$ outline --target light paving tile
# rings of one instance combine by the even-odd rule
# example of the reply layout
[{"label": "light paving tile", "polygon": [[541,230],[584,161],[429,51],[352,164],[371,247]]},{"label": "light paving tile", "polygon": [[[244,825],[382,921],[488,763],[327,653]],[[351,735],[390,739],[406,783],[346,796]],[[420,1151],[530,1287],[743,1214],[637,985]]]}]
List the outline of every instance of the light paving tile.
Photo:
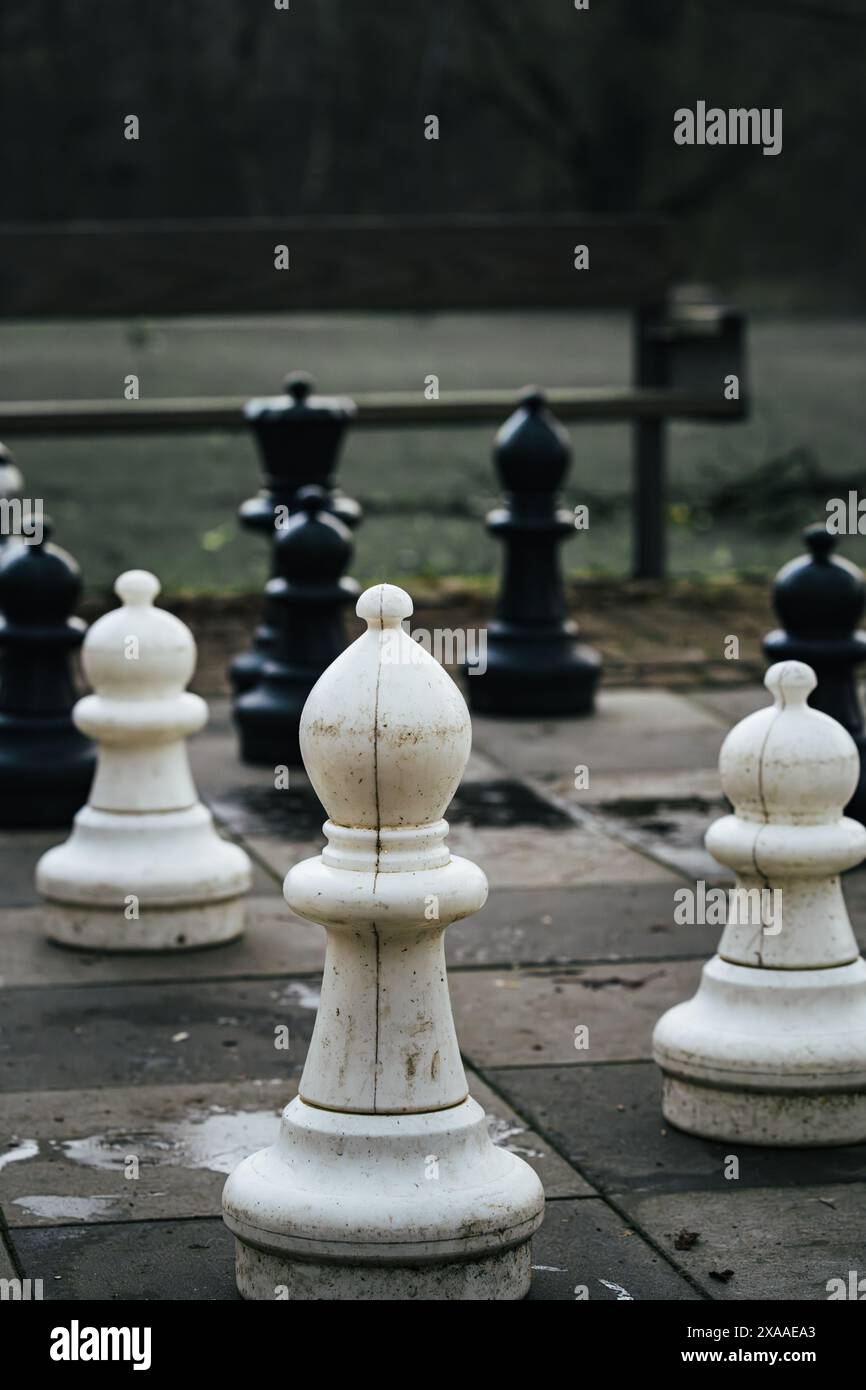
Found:
[{"label": "light paving tile", "polygon": [[[453,973],[450,981],[458,1035],[466,1055],[476,1067],[561,1063],[579,1065],[649,1057],[652,1027],[665,1009],[694,993],[701,968],[698,961],[645,963],[496,971],[479,970]],[[575,1029],[582,1025],[588,1029],[588,1046],[577,1047]]]},{"label": "light paving tile", "polygon": [[201,951],[152,954],[110,954],[70,950],[52,944],[45,939],[46,906],[0,910],[0,989],[25,986],[113,984],[304,974],[321,971],[324,960],[325,929],[296,917],[276,892],[272,896],[247,898],[245,906],[245,935],[238,941]]},{"label": "light paving tile", "polygon": [[610,883],[650,883],[677,882],[675,872],[624,846],[594,826],[566,828],[541,832],[530,827],[494,828],[459,824],[451,827],[448,842],[453,853],[470,859],[483,869],[492,888],[565,886]]},{"label": "light paving tile", "polygon": [[477,717],[473,720],[474,744],[481,752],[511,771],[535,778],[564,779],[576,765],[586,764],[592,774],[643,770],[668,772],[715,765],[724,733],[724,723],[710,711],[702,710],[685,696],[662,690],[602,690],[594,715],[570,720],[526,721]]}]

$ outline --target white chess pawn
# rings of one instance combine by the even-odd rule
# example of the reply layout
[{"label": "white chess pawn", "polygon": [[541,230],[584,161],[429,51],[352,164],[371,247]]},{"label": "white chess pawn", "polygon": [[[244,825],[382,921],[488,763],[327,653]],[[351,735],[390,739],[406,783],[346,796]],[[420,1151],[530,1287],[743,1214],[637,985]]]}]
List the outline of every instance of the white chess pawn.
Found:
[{"label": "white chess pawn", "polygon": [[866,973],[845,908],[839,873],[858,864],[866,854],[866,828],[842,813],[859,780],[859,759],[855,743],[839,723],[805,703],[818,681],[806,664],[787,660],[770,668],[764,680],[776,703],[745,718],[727,736],[720,754],[721,782],[735,812],[712,824],[705,843],[715,858],[736,871],[737,887],[730,892],[727,922],[716,956],[705,966],[696,996],[665,1013],[654,1032],[654,1057],[664,1073],[663,1112],[672,1125],[704,1137],[771,1146],[836,1145],[866,1141]]},{"label": "white chess pawn", "polygon": [[4,445],[0,444],[0,552],[10,539],[18,538],[22,504],[20,500],[24,485],[23,477],[14,462],[12,455]]},{"label": "white chess pawn", "polygon": [[283,894],[295,912],[328,928],[328,944],[320,1008],[297,1098],[288,1104],[276,1145],[244,1160],[226,1182],[223,1217],[236,1238],[238,1288],[247,1299],[520,1299],[531,1281],[529,1239],[543,1217],[543,1193],[537,1176],[520,1158],[490,1142],[483,1109],[469,1095],[454,1028],[444,962],[444,929],[484,905],[487,881],[477,866],[448,852],[444,814],[462,775],[470,751],[471,727],[463,697],[443,668],[401,629],[413,606],[406,592],[387,584],[366,590],[356,607],[369,629],[328,667],[307,699],[300,725],[300,745],[310,780],[328,812],[326,849],[288,872]]},{"label": "white chess pawn", "polygon": [[231,940],[243,931],[243,895],[249,887],[252,873],[245,852],[218,836],[209,811],[199,802],[188,764],[185,738],[203,727],[209,714],[204,699],[185,690],[195,668],[196,647],[189,629],[174,616],[152,605],[161,585],[154,575],[135,569],[119,576],[114,588],[123,605],[102,617],[89,629],[83,645],[83,669],[94,692],[78,702],[72,714],[77,727],[99,743],[97,768],[88,804],[77,813],[70,839],[43,855],[36,869],[36,889],[57,908],[48,914],[48,937],[67,945],[110,951],[189,949]]}]

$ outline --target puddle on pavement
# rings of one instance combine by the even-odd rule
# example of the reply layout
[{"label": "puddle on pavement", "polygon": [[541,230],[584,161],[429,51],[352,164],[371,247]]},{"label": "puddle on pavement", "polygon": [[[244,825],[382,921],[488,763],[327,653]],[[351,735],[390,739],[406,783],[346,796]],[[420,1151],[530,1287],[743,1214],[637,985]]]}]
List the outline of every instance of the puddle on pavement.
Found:
[{"label": "puddle on pavement", "polygon": [[129,1154],[137,1155],[140,1161],[229,1174],[245,1156],[276,1141],[279,1125],[279,1109],[233,1112],[214,1106],[205,1114],[193,1114],[175,1122],[167,1122],[141,1132],[115,1132],[62,1141],[57,1145],[67,1158],[84,1166],[113,1171],[123,1170]]}]

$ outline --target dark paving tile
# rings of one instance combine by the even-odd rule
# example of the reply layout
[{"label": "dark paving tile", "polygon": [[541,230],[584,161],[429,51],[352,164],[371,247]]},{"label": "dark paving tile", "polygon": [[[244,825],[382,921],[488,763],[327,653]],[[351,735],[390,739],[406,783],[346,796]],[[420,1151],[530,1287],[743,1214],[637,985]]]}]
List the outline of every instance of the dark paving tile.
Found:
[{"label": "dark paving tile", "polygon": [[[146,1082],[219,1081],[295,1074],[302,1066],[311,1035],[318,992],[312,981],[260,981],[111,986],[9,990],[5,995],[0,1038],[0,1090],[64,1089]],[[290,1028],[290,1049],[276,1051],[274,1027],[284,1023]]]},{"label": "dark paving tile", "polygon": [[776,1187],[787,1188],[814,1184],[862,1181],[866,1175],[866,1145],[820,1150],[774,1150],[706,1141],[674,1130],[663,1119],[660,1106],[660,1075],[653,1062],[559,1067],[484,1069],[496,1089],[596,1187],[610,1193],[696,1191],[701,1190],[730,1191],[732,1184],[724,1175],[726,1156],[733,1154],[739,1158],[738,1188]]},{"label": "dark paving tile", "polygon": [[30,906],[41,901],[35,889],[34,876],[36,863],[43,853],[66,838],[66,831],[39,833],[35,832],[5,833],[0,844],[0,883],[2,887],[2,907]]},{"label": "dark paving tile", "polygon": [[[319,832],[326,814],[310,784],[300,774],[290,778],[290,786],[280,790],[271,785],[236,785],[212,795],[209,803],[215,815],[235,833],[305,839]],[[544,829],[570,826],[572,822],[568,816],[522,783],[510,780],[466,781],[458,790],[446,813],[449,823],[477,825],[494,828],[526,826]]]},{"label": "dark paving tile", "polygon": [[[864,1274],[866,1188],[863,1184],[829,1185],[793,1189],[740,1189],[736,1182],[728,1182],[726,1192],[628,1196],[622,1200],[632,1219],[715,1299],[726,1301],[763,1300],[826,1301],[834,1280],[841,1280],[848,1297],[851,1271],[856,1271],[854,1283]],[[674,1243],[685,1228],[689,1233],[690,1249],[677,1250]]]},{"label": "dark paving tile", "polygon": [[555,964],[576,961],[706,957],[714,951],[719,929],[696,926],[679,926],[674,923],[674,891],[685,884],[674,881],[660,883],[601,884],[582,887],[508,888],[492,890],[484,910],[448,928],[445,947],[450,965]]},{"label": "dark paving tile", "polygon": [[573,1301],[579,1296],[590,1301],[700,1300],[700,1296],[681,1275],[606,1204],[594,1198],[577,1201],[547,1202],[544,1222],[533,1241],[533,1281],[529,1297],[531,1301]]},{"label": "dark paving tile", "polygon": [[710,823],[728,813],[729,808],[724,801],[696,796],[676,799],[655,799],[626,798],[594,806],[590,798],[586,801],[587,809],[592,809],[604,830],[624,835],[629,842],[681,869],[684,873],[709,880],[733,879],[733,875],[715,861],[704,848],[704,838]]},{"label": "dark paving tile", "polygon": [[[14,1232],[15,1247],[26,1277],[43,1279],[45,1299],[146,1301],[183,1300],[236,1300],[233,1272],[233,1239],[219,1218],[27,1229]],[[699,1299],[685,1279],[598,1199],[548,1202],[545,1221],[533,1243],[533,1301],[574,1301],[577,1286],[585,1288],[590,1300],[645,1299]]]},{"label": "dark paving tile", "polygon": [[165,1221],[30,1229],[16,1231],[14,1244],[27,1278],[42,1278],[45,1300],[196,1301],[237,1299],[233,1267],[233,1238],[219,1217],[172,1222]]}]

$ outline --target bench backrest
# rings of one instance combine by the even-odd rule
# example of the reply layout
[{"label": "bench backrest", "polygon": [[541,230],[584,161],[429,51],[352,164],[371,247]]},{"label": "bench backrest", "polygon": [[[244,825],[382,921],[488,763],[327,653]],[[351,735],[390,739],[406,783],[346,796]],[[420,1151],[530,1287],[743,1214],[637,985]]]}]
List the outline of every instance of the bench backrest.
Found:
[{"label": "bench backrest", "polygon": [[[512,308],[649,307],[662,303],[681,267],[678,245],[669,222],[554,214],[541,217],[347,217],[226,221],[0,224],[0,317],[226,314],[300,310],[462,310]],[[575,246],[589,249],[589,269],[575,269]],[[275,269],[275,247],[288,248],[289,269]]]}]

